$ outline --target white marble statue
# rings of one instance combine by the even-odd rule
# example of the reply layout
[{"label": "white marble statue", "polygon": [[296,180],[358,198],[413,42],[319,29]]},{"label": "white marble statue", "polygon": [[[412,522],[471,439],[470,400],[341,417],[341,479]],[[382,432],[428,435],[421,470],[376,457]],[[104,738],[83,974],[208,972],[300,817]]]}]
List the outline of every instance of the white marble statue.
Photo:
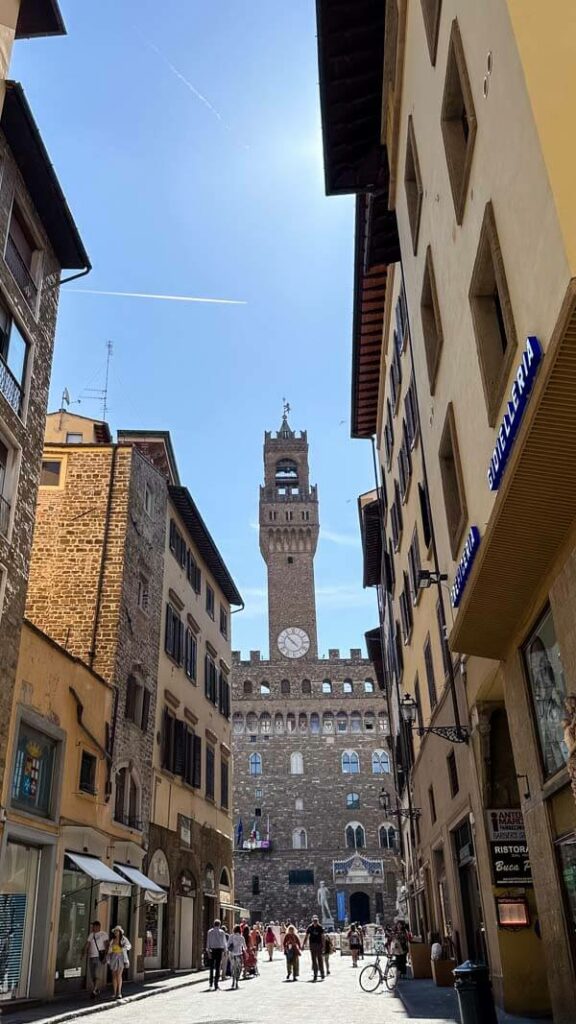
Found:
[{"label": "white marble statue", "polygon": [[317,901],[320,908],[321,917],[323,925],[333,923],[332,915],[329,904],[329,893],[324,881],[320,881],[319,887],[317,891]]}]

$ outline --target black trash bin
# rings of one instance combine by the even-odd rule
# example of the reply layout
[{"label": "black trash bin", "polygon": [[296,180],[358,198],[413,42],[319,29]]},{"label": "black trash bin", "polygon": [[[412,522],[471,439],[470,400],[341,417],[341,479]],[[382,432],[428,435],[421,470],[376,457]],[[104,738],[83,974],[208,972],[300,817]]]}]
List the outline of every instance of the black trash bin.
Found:
[{"label": "black trash bin", "polygon": [[455,981],[454,986],[457,992],[461,1019],[462,1024],[497,1024],[497,1020],[492,993],[488,968],[485,964],[466,961],[454,970]]}]

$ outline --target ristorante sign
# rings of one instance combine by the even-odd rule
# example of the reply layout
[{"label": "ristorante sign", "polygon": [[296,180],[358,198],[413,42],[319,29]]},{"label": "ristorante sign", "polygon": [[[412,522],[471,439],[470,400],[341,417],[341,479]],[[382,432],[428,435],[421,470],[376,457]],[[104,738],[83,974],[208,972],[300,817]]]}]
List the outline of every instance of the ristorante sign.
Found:
[{"label": "ristorante sign", "polygon": [[534,336],[529,336],[526,341],[521,361],[515,375],[505,413],[498,430],[496,442],[490,461],[487,474],[489,487],[493,491],[498,490],[517,433],[524,414],[529,395],[542,358],[542,350],[539,340]]}]

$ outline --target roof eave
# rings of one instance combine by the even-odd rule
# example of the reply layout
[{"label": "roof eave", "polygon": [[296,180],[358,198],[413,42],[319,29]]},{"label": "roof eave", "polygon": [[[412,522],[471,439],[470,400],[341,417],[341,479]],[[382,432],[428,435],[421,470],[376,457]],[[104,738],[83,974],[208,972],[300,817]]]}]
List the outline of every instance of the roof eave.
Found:
[{"label": "roof eave", "polygon": [[22,0],[18,17],[15,36],[16,39],[25,39],[52,36],[62,36],[67,34],[65,24],[57,0]]}]

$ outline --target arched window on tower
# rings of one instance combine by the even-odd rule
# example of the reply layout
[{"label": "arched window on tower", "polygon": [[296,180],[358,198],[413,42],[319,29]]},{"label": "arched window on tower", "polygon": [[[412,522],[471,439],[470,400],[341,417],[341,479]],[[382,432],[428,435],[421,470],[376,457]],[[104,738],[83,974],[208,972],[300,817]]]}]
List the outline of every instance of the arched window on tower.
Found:
[{"label": "arched window on tower", "polygon": [[308,717],[306,713],[299,713],[298,723],[299,731],[303,733],[307,732],[308,726]]},{"label": "arched window on tower", "polygon": [[356,751],[352,750],[345,750],[342,755],[341,760],[342,772],[346,774],[357,774],[360,770],[360,766],[359,757]]},{"label": "arched window on tower", "polygon": [[276,713],[274,723],[275,734],[279,735],[283,734],[284,730],[284,719],[282,713]]},{"label": "arched window on tower", "polygon": [[251,775],[262,775],[262,756],[258,753],[252,753],[249,758],[249,767]]},{"label": "arched window on tower", "polygon": [[311,695],[311,683],[309,679],[304,679],[302,682],[302,695]]},{"label": "arched window on tower", "polygon": [[255,735],[258,731],[258,718],[254,712],[250,712],[246,717],[246,725],[247,731],[251,734]]},{"label": "arched window on tower", "polygon": [[281,682],[281,695],[290,695],[290,681],[287,679],[283,679]]},{"label": "arched window on tower", "polygon": [[262,696],[266,696],[270,695],[271,689],[270,691],[270,686],[267,681],[262,681],[260,687],[260,693]]},{"label": "arched window on tower", "polygon": [[347,848],[363,848],[366,846],[365,837],[365,831],[363,826],[357,822],[352,822],[347,825],[345,832],[346,844]]},{"label": "arched window on tower", "polygon": [[372,755],[372,774],[386,774],[390,773],[390,758],[388,753],[383,750],[375,750]]},{"label": "arched window on tower", "polygon": [[343,682],[343,694],[353,694],[353,683],[351,679],[345,679]]},{"label": "arched window on tower", "polygon": [[354,792],[349,792],[346,797],[346,805],[348,809],[358,809],[360,806],[360,798],[358,793]]},{"label": "arched window on tower", "polygon": [[292,752],[290,759],[290,774],[303,774],[304,770],[303,757],[301,752]]},{"label": "arched window on tower", "polygon": [[374,693],[375,689],[373,679],[367,678],[364,682],[364,689],[365,693],[370,694]]},{"label": "arched window on tower", "polygon": [[352,712],[350,719],[350,729],[352,733],[358,733],[362,732],[362,715],[358,712]]},{"label": "arched window on tower", "polygon": [[260,733],[266,735],[270,734],[271,728],[271,717],[269,713],[265,712],[260,715]]},{"label": "arched window on tower", "polygon": [[379,846],[384,849],[395,850],[397,849],[396,835],[396,831],[393,825],[389,824],[382,824],[379,829]]},{"label": "arched window on tower", "polygon": [[239,712],[235,712],[233,716],[233,729],[234,733],[238,735],[243,733],[244,729],[244,718],[243,714]]},{"label": "arched window on tower", "polygon": [[249,680],[245,680],[243,684],[243,691],[244,695],[251,695],[253,691],[252,684],[253,683]]},{"label": "arched window on tower", "polygon": [[286,715],[286,729],[287,733],[293,733],[296,728],[296,722],[295,715],[291,712]]},{"label": "arched window on tower", "polygon": [[334,733],[334,717],[332,712],[323,712],[323,733],[330,735]]},{"label": "arched window on tower", "polygon": [[318,713],[312,713],[310,716],[310,732],[315,735],[319,734],[320,730],[320,717]]},{"label": "arched window on tower", "polygon": [[288,483],[291,484],[298,481],[298,467],[296,462],[290,459],[285,458],[278,461],[276,465],[275,474],[276,483],[284,486]]},{"label": "arched window on tower", "polygon": [[346,733],[348,728],[348,717],[346,712],[340,711],[337,715],[337,732],[340,734]]},{"label": "arched window on tower", "polygon": [[324,679],[322,685],[322,694],[328,695],[332,693],[332,683],[330,679]]}]

